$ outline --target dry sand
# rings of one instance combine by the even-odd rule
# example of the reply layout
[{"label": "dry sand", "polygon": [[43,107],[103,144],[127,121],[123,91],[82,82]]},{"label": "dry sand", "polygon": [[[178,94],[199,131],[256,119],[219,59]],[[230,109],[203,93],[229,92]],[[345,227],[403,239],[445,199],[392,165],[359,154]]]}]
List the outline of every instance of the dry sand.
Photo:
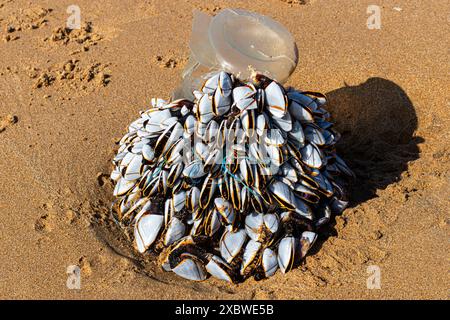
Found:
[{"label": "dry sand", "polygon": [[[327,1],[323,0],[291,1],[270,0],[234,1],[101,1],[79,0],[84,29],[68,33],[64,30],[67,7],[75,1],[22,1],[0,0],[0,267],[0,298],[66,298],[71,299],[126,298],[167,299],[171,298],[288,299],[328,298],[335,299],[449,298],[449,181],[450,151],[448,34],[450,6],[448,1],[376,1],[381,7],[381,30],[369,30],[366,25],[367,7],[375,1]],[[325,92],[330,100],[329,108],[342,135],[340,151],[359,175],[352,192],[352,205],[335,222],[303,266],[285,275],[278,273],[273,278],[259,282],[251,280],[236,286],[213,280],[193,284],[155,271],[151,264],[143,268],[109,231],[104,221],[112,191],[108,176],[117,141],[124,133],[127,125],[149,106],[150,98],[156,96],[167,98],[180,81],[180,74],[187,61],[192,12],[196,8],[212,14],[225,7],[241,7],[268,15],[283,23],[293,34],[299,46],[300,64],[288,84],[297,88]],[[80,265],[82,272],[81,290],[68,290],[66,285],[68,265]],[[381,271],[381,290],[367,290],[367,267],[378,265]]]}]

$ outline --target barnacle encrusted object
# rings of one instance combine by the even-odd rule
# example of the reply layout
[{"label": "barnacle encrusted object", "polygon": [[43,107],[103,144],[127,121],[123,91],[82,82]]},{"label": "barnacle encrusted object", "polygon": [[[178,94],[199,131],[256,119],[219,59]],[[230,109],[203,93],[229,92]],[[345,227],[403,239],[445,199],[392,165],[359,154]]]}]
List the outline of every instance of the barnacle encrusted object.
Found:
[{"label": "barnacle encrusted object", "polygon": [[117,199],[112,214],[121,227],[132,235],[135,247],[140,254],[157,253],[164,270],[171,271],[184,278],[196,281],[205,280],[209,275],[230,282],[240,282],[253,275],[258,280],[272,276],[279,269],[284,273],[296,266],[305,256],[314,243],[323,225],[327,224],[333,214],[340,213],[347,205],[346,187],[354,173],[336,153],[335,145],[340,137],[329,120],[330,115],[324,108],[327,99],[322,94],[285,88],[275,81],[257,74],[248,82],[243,82],[231,74],[221,71],[212,74],[194,94],[194,101],[184,99],[167,102],[161,99],[152,99],[152,107],[129,126],[128,132],[121,140],[118,152],[113,161],[114,167],[111,177],[115,184],[114,195]]}]

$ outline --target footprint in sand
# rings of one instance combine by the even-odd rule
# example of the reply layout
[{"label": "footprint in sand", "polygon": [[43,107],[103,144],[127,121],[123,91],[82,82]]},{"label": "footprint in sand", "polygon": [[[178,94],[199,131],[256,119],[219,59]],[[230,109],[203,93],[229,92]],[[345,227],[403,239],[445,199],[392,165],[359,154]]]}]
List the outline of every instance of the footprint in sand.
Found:
[{"label": "footprint in sand", "polygon": [[90,261],[86,256],[82,256],[79,260],[78,262],[79,262],[78,264],[80,268],[82,273],[86,276],[90,276],[92,273],[92,266]]},{"label": "footprint in sand", "polygon": [[104,174],[106,173],[99,172],[96,176],[98,185],[101,187],[103,187],[106,183],[110,183],[110,178],[109,174]]},{"label": "footprint in sand", "polygon": [[45,211],[44,212],[35,222],[34,227],[37,232],[47,233],[52,231],[54,226],[54,220],[56,213],[56,212],[53,207],[53,203],[46,203],[42,205],[41,209]]},{"label": "footprint in sand", "polygon": [[187,61],[187,59],[183,58],[179,58],[169,57],[171,58],[164,57],[160,55],[157,55],[154,59],[157,64],[162,68],[170,69],[174,69],[180,67],[184,67],[184,66]]},{"label": "footprint in sand", "polygon": [[292,6],[295,5],[304,5],[309,4],[311,0],[281,0],[281,1],[286,3]]},{"label": "footprint in sand", "polygon": [[6,130],[6,128],[16,123],[17,123],[18,119],[16,116],[9,114],[9,115],[2,117],[0,117],[0,133]]}]

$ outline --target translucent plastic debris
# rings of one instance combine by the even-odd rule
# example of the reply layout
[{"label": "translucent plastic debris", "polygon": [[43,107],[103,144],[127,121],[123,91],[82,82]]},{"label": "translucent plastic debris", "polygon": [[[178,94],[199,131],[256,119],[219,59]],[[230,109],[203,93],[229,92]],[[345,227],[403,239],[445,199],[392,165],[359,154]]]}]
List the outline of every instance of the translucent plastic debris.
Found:
[{"label": "translucent plastic debris", "polygon": [[256,72],[265,75],[283,84],[294,71],[298,62],[298,50],[293,37],[287,29],[279,23],[266,16],[239,9],[224,9],[213,17],[195,10],[193,20],[192,33],[189,46],[191,51],[189,62],[182,75],[184,84],[174,93],[174,98],[192,98],[192,90],[197,87],[216,70],[222,70],[232,74],[241,80],[246,81]]}]

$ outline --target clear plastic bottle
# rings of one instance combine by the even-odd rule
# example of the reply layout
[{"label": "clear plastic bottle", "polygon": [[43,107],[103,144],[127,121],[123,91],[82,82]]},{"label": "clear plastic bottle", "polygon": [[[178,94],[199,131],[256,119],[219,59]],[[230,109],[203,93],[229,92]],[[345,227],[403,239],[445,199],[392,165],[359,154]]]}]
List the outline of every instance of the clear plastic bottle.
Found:
[{"label": "clear plastic bottle", "polygon": [[248,80],[254,72],[261,73],[282,83],[286,81],[295,69],[298,62],[298,51],[294,39],[288,30],[279,23],[268,17],[255,13],[239,9],[224,9],[213,17],[198,11],[194,11],[194,15],[191,39],[189,44],[191,52],[188,64],[182,74],[183,82],[180,88],[174,94],[174,98],[192,98],[192,91],[200,86],[203,81],[213,72],[217,70],[224,70],[243,80]]}]

